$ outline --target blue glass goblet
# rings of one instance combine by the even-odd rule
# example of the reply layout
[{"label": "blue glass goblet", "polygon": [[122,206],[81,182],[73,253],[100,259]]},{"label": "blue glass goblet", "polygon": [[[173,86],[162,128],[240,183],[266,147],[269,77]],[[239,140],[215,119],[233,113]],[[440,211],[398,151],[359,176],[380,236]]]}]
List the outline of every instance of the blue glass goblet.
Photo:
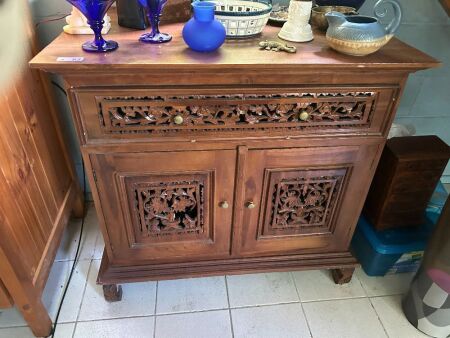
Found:
[{"label": "blue glass goblet", "polygon": [[140,37],[140,41],[147,43],[163,43],[171,41],[172,37],[171,35],[164,33],[159,32],[159,25],[161,13],[163,8],[167,1],[168,0],[138,0],[146,9],[148,17],[151,27],[151,32],[144,34]]},{"label": "blue glass goblet", "polygon": [[89,52],[105,52],[112,51],[118,48],[118,43],[112,40],[108,41],[104,40],[101,33],[104,23],[104,16],[115,0],[66,0],[71,4],[80,10],[80,11],[87,19],[87,21],[94,33],[95,38],[94,41],[88,41],[82,45],[83,50]]}]

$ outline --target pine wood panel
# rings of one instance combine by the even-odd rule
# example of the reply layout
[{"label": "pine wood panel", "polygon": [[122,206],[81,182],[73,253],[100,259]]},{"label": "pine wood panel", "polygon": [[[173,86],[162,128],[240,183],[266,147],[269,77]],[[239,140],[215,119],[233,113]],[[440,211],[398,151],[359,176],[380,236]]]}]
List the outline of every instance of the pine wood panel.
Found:
[{"label": "pine wood panel", "polygon": [[7,87],[0,92],[0,104],[2,108],[2,120],[0,124],[0,193],[2,197],[0,204],[0,306],[10,306],[12,301],[22,314],[36,336],[47,336],[51,330],[51,320],[41,300],[42,293],[59,245],[63,230],[73,209],[79,217],[82,213],[83,200],[72,163],[67,153],[59,127],[59,121],[49,89],[48,79],[36,70],[31,70],[27,64],[36,50],[32,23],[28,13],[24,13],[26,17],[25,23],[28,27],[29,46],[24,46],[24,58],[17,61],[18,71]]},{"label": "pine wood panel", "polygon": [[7,308],[12,306],[13,304],[9,294],[1,280],[0,281],[0,308]]}]

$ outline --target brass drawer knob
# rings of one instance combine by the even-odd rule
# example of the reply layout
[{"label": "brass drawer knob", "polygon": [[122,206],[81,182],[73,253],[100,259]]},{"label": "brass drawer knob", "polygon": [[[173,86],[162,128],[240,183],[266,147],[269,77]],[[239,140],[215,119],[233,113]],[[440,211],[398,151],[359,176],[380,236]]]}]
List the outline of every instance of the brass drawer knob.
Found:
[{"label": "brass drawer knob", "polygon": [[254,209],[256,206],[254,202],[252,201],[246,203],[246,208],[250,209]]},{"label": "brass drawer knob", "polygon": [[229,208],[229,205],[227,201],[223,201],[219,203],[219,207],[223,209],[225,209]]},{"label": "brass drawer knob", "polygon": [[302,121],[307,121],[309,118],[309,113],[305,111],[301,112],[299,115],[299,119]]},{"label": "brass drawer knob", "polygon": [[173,120],[175,124],[180,125],[182,124],[184,120],[182,116],[180,115],[176,115]]}]

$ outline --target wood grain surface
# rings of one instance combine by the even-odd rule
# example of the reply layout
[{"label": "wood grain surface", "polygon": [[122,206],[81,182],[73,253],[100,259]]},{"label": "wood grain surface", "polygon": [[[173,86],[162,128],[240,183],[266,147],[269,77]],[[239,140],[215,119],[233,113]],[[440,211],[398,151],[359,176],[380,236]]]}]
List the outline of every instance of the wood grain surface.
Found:
[{"label": "wood grain surface", "polygon": [[27,63],[37,51],[36,42],[29,13],[24,13],[29,43],[24,46],[24,58],[16,62],[19,70],[8,87],[0,92],[0,104],[2,108],[2,118],[0,126],[0,193],[2,197],[0,203],[0,307],[8,307],[13,303],[21,313],[36,336],[47,336],[51,330],[51,320],[42,302],[41,297],[65,227],[73,209],[78,216],[82,215],[83,198],[72,162],[67,152],[60,128],[60,119],[49,88],[50,82],[42,72],[30,69]]},{"label": "wood grain surface", "polygon": [[[182,69],[188,67],[192,71],[199,69],[211,69],[219,71],[235,70],[237,69],[266,71],[268,77],[275,71],[298,68],[319,71],[326,69],[337,69],[341,70],[350,68],[356,72],[369,69],[414,70],[436,67],[440,64],[435,59],[395,38],[379,51],[366,57],[357,57],[340,54],[328,47],[325,36],[322,32],[315,32],[315,39],[309,43],[288,43],[297,46],[297,53],[293,54],[260,50],[257,46],[259,41],[268,39],[282,41],[277,38],[278,27],[266,26],[261,36],[243,40],[227,40],[221,48],[211,53],[200,53],[190,50],[185,44],[181,35],[183,24],[162,25],[160,31],[170,33],[174,37],[171,42],[159,45],[143,44],[138,41],[139,36],[144,32],[131,30],[114,25],[112,29],[106,38],[119,42],[119,50],[109,53],[98,54],[82,52],[81,45],[89,36],[62,34],[57,38],[30,62],[31,66],[61,73],[86,72],[110,72],[124,70],[131,72],[149,72],[163,68],[170,69]],[[58,62],[57,57],[84,57],[84,62]]]},{"label": "wood grain surface", "polygon": [[[355,57],[339,54],[328,47],[323,34],[317,32],[312,43],[296,44],[298,53],[290,54],[259,50],[257,44],[260,40],[275,39],[279,28],[267,26],[261,36],[246,40],[228,41],[216,52],[204,54],[190,51],[181,39],[182,24],[162,25],[161,31],[173,34],[173,42],[161,45],[145,45],[138,42],[140,32],[114,27],[107,37],[119,41],[120,47],[115,53],[94,55],[82,52],[81,44],[87,37],[61,35],[31,61],[31,66],[63,75],[105,243],[105,250],[98,279],[99,283],[108,285],[107,290],[117,290],[115,283],[202,276],[299,269],[335,269],[336,282],[348,282],[357,263],[348,248],[409,73],[440,65],[437,60],[395,39],[378,52],[367,57]],[[84,57],[82,62],[56,62],[59,56]]]}]

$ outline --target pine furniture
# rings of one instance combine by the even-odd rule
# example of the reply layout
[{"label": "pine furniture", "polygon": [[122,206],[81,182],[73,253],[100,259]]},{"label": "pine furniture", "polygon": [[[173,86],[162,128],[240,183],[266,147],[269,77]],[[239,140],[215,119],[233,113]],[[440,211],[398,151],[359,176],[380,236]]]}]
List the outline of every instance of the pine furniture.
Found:
[{"label": "pine furniture", "polygon": [[[279,28],[267,26],[261,37],[243,41],[228,41],[215,53],[200,54],[187,49],[181,37],[182,24],[164,25],[164,31],[173,35],[173,42],[161,45],[143,45],[138,42],[139,33],[114,26],[108,37],[119,42],[120,48],[114,53],[97,55],[83,53],[80,46],[84,38],[61,35],[31,61],[31,67],[61,74],[64,78],[106,246],[98,278],[108,300],[119,300],[121,295],[120,283],[186,277],[304,269],[332,268],[337,282],[348,282],[357,263],[349,250],[350,241],[384,145],[409,73],[440,65],[435,59],[395,39],[379,52],[364,58],[342,55],[330,49],[321,33],[316,32],[314,42],[297,45],[297,54],[278,53],[259,50],[256,45],[260,40],[275,39]],[[84,57],[82,62],[58,62],[57,57]]]},{"label": "pine furniture", "polygon": [[72,212],[80,218],[83,213],[83,195],[78,183],[74,167],[66,148],[62,133],[58,114],[49,81],[45,74],[37,70],[32,70],[26,65],[37,51],[31,19],[26,12],[23,24],[27,25],[28,43],[23,46],[24,54],[17,62],[18,72],[0,92],[1,120],[0,127],[0,309],[15,306],[21,313],[35,335],[41,337],[51,334],[52,321],[41,299],[43,291],[66,225]]}]

